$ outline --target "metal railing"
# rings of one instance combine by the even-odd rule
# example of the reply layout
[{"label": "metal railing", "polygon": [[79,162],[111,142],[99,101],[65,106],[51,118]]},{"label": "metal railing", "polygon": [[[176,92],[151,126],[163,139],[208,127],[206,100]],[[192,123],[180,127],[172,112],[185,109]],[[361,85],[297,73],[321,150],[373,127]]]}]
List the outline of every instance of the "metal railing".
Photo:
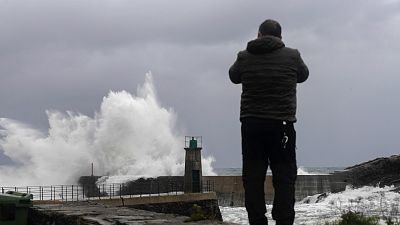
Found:
[{"label": "metal railing", "polygon": [[[33,200],[67,201],[80,201],[98,199],[128,198],[133,198],[149,196],[153,196],[178,195],[183,194],[183,184],[180,182],[169,182],[166,186],[165,183],[156,180],[152,180],[144,183],[117,183],[93,185],[58,185],[36,186],[16,186],[0,187],[0,192],[5,193],[11,191],[33,194]],[[215,186],[213,182],[208,181],[203,184],[202,192],[212,192]]]}]

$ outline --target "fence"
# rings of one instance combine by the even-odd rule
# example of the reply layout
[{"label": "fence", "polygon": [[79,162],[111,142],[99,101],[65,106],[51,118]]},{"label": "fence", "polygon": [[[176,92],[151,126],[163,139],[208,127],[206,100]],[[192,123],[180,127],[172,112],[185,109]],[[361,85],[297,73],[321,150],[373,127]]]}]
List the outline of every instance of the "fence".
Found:
[{"label": "fence", "polygon": [[[61,185],[39,186],[7,187],[1,187],[1,193],[5,193],[9,191],[21,192],[31,194],[33,195],[33,200],[69,201],[81,201],[93,199],[108,199],[125,197],[123,198],[131,198],[147,196],[176,195],[183,194],[183,184],[180,182],[171,182],[166,185],[158,180],[150,180],[146,182],[136,183],[135,182],[92,185]],[[202,192],[212,192],[215,186],[212,182],[208,181],[203,184]]]}]

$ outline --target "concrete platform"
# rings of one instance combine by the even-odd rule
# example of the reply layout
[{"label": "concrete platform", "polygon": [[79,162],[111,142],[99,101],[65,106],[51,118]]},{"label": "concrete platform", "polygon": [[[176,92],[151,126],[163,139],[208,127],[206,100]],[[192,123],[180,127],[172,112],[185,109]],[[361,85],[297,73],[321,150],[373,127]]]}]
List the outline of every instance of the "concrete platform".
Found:
[{"label": "concrete platform", "polygon": [[189,217],[170,214],[157,213],[148,211],[123,207],[108,206],[100,203],[92,202],[73,202],[68,203],[49,205],[35,205],[30,211],[30,218],[29,225],[55,225],[59,224],[68,225],[109,225],[114,224],[125,225],[130,225],[147,224],[145,225],[165,224],[184,225],[191,224],[195,225],[200,224],[206,225],[229,224],[218,221],[213,221],[207,220],[196,222],[184,223]]}]

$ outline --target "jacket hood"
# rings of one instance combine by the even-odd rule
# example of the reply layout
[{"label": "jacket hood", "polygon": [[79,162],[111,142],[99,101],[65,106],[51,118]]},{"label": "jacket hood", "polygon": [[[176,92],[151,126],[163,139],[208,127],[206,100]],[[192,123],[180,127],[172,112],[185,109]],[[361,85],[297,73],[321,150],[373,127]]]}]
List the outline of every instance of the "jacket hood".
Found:
[{"label": "jacket hood", "polygon": [[274,51],[275,50],[281,48],[285,46],[281,39],[277,37],[267,35],[248,42],[246,50],[249,52],[253,54],[262,54]]}]

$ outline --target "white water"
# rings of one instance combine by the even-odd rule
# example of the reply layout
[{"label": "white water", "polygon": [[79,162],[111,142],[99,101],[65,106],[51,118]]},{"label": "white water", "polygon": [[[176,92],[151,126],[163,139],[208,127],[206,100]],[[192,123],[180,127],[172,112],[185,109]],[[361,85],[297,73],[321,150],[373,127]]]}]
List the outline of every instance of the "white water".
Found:
[{"label": "white water", "polygon": [[[316,203],[317,196],[310,196],[309,198],[311,203],[304,203],[300,202],[296,203],[295,208],[296,213],[295,224],[324,224],[325,221],[331,221],[339,219],[342,213],[350,210],[363,213],[366,215],[372,215],[381,217],[388,216],[395,218],[400,219],[400,194],[392,191],[393,187],[387,187],[383,188],[366,186],[358,189],[347,188],[345,191],[338,193],[330,194],[319,202]],[[241,224],[248,224],[247,213],[244,207],[220,207],[224,221]],[[269,224],[275,224],[270,215],[272,207],[271,205],[267,205],[267,216],[269,220]]]},{"label": "white water", "polygon": [[[8,118],[0,118],[0,147],[4,150],[4,154],[14,161],[14,165],[0,166],[0,182],[1,186],[10,185],[26,185],[67,184],[76,183],[79,176],[84,175],[90,175],[90,164],[94,162],[96,175],[108,175],[112,182],[119,182],[143,176],[147,177],[165,175],[182,175],[184,170],[184,136],[175,130],[176,115],[173,110],[162,107],[157,99],[151,73],[147,73],[144,85],[138,87],[136,96],[125,91],[115,92],[111,91],[103,100],[100,109],[93,118],[78,113],[70,112],[47,111],[50,126],[47,134],[22,123]],[[203,157],[203,175],[215,175],[211,166],[213,157]]]},{"label": "white water", "polygon": [[[345,168],[337,167],[309,167],[299,166],[297,171],[297,175],[327,175],[334,172],[335,171],[340,171],[344,169]],[[242,168],[216,168],[215,170],[219,177],[220,176],[242,176]],[[272,171],[268,168],[267,173],[267,175],[271,176],[272,175]]]}]

